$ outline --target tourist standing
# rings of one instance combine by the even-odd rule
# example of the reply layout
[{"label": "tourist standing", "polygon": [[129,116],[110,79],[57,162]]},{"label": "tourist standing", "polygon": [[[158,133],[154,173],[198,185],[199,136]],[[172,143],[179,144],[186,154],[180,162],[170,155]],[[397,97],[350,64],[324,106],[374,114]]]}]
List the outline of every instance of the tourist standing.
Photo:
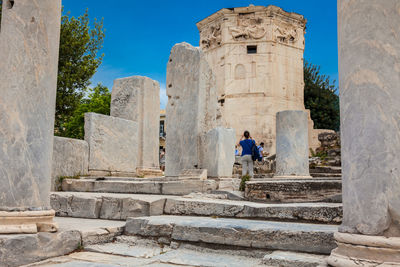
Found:
[{"label": "tourist standing", "polygon": [[253,167],[252,150],[253,146],[255,146],[255,142],[251,137],[249,131],[245,131],[242,137],[241,138],[239,143],[242,148],[241,163],[242,161],[242,176],[244,176],[248,174],[252,179],[254,175]]},{"label": "tourist standing", "polygon": [[160,168],[164,173],[165,169],[165,148],[162,148],[160,154]]}]

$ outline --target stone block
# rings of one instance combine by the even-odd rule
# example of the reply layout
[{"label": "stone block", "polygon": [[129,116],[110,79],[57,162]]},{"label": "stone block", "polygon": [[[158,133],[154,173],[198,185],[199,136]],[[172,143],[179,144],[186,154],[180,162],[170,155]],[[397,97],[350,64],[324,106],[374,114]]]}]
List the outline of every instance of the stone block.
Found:
[{"label": "stone block", "polygon": [[163,172],[159,169],[155,168],[148,169],[150,168],[137,168],[137,176],[140,177],[146,178],[151,177],[159,177],[163,176]]},{"label": "stone block", "polygon": [[7,266],[11,267],[18,266],[40,261],[52,257],[61,256],[72,252],[77,249],[81,242],[81,235],[79,231],[75,230],[68,230],[64,231],[61,231],[57,233],[45,233],[17,235],[0,235],[0,260],[1,266]]},{"label": "stone block", "polygon": [[214,75],[208,65],[200,48],[196,48],[186,43],[181,43],[175,45],[172,49],[167,68],[167,94],[169,99],[166,109],[166,167],[165,176],[178,176],[182,169],[187,169],[202,168],[204,138],[206,133],[216,126],[217,108],[218,103],[216,91]]},{"label": "stone block", "polygon": [[236,135],[234,129],[229,129],[221,127],[218,127],[211,130],[206,134],[205,139],[205,143],[203,147],[204,151],[204,165],[203,163],[204,168],[208,170],[208,177],[232,177],[233,165],[235,161],[235,153]]},{"label": "stone block", "polygon": [[99,218],[100,210],[102,207],[102,199],[98,197],[84,197],[76,195],[70,194],[50,194],[50,203],[52,207],[55,211],[57,216],[61,216],[81,218],[90,218],[94,219]]},{"label": "stone block", "polygon": [[96,219],[100,218],[110,220],[126,220],[127,217],[136,217],[158,215],[164,214],[163,213],[165,198],[161,196],[145,196],[141,195],[137,196],[125,194],[99,193],[60,192],[55,192],[50,195],[52,208],[56,211],[56,216],[67,217]]},{"label": "stone block", "polygon": [[107,171],[136,173],[138,154],[138,126],[137,122],[109,116],[93,113],[85,113],[85,139],[89,145],[89,170]]},{"label": "stone block", "polygon": [[335,180],[326,178],[328,179],[283,179],[257,180],[246,182],[245,197],[251,201],[276,202],[288,203],[297,202],[341,202],[342,185],[341,180]]},{"label": "stone block", "polygon": [[216,182],[212,180],[182,180],[178,181],[174,181],[166,182],[162,184],[162,189],[161,193],[165,195],[185,195],[189,194],[193,192],[209,192],[213,190],[216,190],[217,186]]},{"label": "stone block", "polygon": [[52,172],[52,191],[57,191],[58,177],[67,177],[84,175],[88,175],[89,162],[88,164],[89,154],[89,147],[87,142],[83,140],[59,137],[55,136],[54,139],[53,149]]},{"label": "stone block", "polygon": [[207,169],[185,169],[180,172],[179,177],[180,179],[184,179],[188,180],[191,179],[206,180],[207,178]]},{"label": "stone block", "polygon": [[285,110],[277,113],[276,126],[276,131],[277,135],[276,142],[276,168],[275,177],[286,177],[309,178],[311,177],[309,173],[309,165],[308,126],[308,115],[306,111],[298,110]]},{"label": "stone block", "polygon": [[122,204],[122,200],[118,198],[110,197],[102,197],[102,204],[100,212],[100,219],[117,220],[121,220]]},{"label": "stone block", "polygon": [[141,168],[159,168],[159,138],[160,104],[160,88],[159,83],[147,77],[139,76],[132,76],[115,80],[112,92],[111,107],[111,116],[117,117],[138,122],[138,148],[137,152],[138,156],[137,162],[137,166]]},{"label": "stone block", "polygon": [[319,267],[326,266],[326,261],[327,257],[326,256],[311,254],[300,253],[283,251],[275,251],[266,255],[263,259],[263,263],[268,266],[290,267],[294,266],[299,267]]}]

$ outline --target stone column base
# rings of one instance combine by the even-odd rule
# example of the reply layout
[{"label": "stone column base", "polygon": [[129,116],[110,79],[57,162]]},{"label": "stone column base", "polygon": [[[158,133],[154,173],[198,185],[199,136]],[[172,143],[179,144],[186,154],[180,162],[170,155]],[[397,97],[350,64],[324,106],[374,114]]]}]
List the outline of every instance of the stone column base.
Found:
[{"label": "stone column base", "polygon": [[400,266],[400,238],[396,237],[387,238],[382,236],[372,236],[341,233],[337,232],[334,236],[338,247],[332,251],[330,256],[327,261],[329,265],[334,266],[358,267],[387,266]]},{"label": "stone column base", "polygon": [[30,234],[40,232],[56,232],[58,229],[58,224],[52,221],[55,215],[55,210],[47,210],[45,211],[30,211],[14,212],[0,211],[0,234]]},{"label": "stone column base", "polygon": [[140,176],[147,178],[148,177],[159,177],[163,176],[163,172],[158,168],[152,168],[138,167],[136,170],[137,175]]}]

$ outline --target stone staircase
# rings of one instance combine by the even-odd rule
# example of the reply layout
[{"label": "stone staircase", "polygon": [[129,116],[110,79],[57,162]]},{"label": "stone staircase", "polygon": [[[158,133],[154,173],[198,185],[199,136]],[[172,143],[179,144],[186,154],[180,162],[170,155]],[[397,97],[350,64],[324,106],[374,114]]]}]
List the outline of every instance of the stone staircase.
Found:
[{"label": "stone staircase", "polygon": [[[213,180],[187,180],[160,178],[100,178],[66,179],[62,182],[63,192],[52,192],[50,203],[58,216],[103,220],[111,220],[126,221],[123,235],[117,236],[113,243],[109,243],[86,246],[84,251],[70,255],[67,261],[81,260],[86,257],[108,258],[102,263],[109,263],[116,257],[124,257],[125,262],[130,256],[132,262],[149,261],[174,266],[324,266],[324,260],[335,246],[333,235],[341,221],[342,215],[342,205],[337,201],[325,202],[329,197],[317,199],[308,185],[316,183],[326,191],[325,187],[334,188],[332,194],[340,193],[340,180],[333,178],[320,178],[309,181],[273,180],[263,182],[274,182],[276,192],[280,190],[300,197],[287,197],[263,202],[267,203],[227,199],[228,195],[221,191],[215,194],[219,185]],[[154,252],[151,257],[135,255],[147,249]],[[151,242],[151,246],[147,244],[144,249],[140,242]],[[166,252],[159,252],[160,247],[166,248]],[[272,190],[274,186],[264,187]],[[133,239],[142,241],[132,243]],[[216,255],[216,259],[212,259],[212,255]],[[219,256],[223,262],[217,260]]]}]

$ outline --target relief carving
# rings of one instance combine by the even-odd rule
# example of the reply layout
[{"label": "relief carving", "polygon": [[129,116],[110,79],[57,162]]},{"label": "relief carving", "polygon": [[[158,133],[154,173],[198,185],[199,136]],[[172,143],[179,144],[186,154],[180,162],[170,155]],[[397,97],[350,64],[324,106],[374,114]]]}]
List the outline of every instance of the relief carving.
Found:
[{"label": "relief carving", "polygon": [[230,32],[232,36],[235,40],[254,39],[260,39],[264,37],[266,33],[266,29],[262,24],[263,20],[261,18],[257,18],[254,13],[250,13],[246,14],[239,14],[238,19],[238,26],[230,28]]},{"label": "relief carving", "polygon": [[301,28],[296,28],[298,29],[288,26],[275,26],[274,34],[275,36],[275,41],[282,43],[289,44],[294,44],[298,42],[302,37],[303,33],[303,29]]},{"label": "relief carving", "polygon": [[221,25],[214,25],[216,26],[211,26],[207,29],[201,32],[201,46],[203,49],[207,49],[222,45],[221,44],[222,39],[221,30]]}]

